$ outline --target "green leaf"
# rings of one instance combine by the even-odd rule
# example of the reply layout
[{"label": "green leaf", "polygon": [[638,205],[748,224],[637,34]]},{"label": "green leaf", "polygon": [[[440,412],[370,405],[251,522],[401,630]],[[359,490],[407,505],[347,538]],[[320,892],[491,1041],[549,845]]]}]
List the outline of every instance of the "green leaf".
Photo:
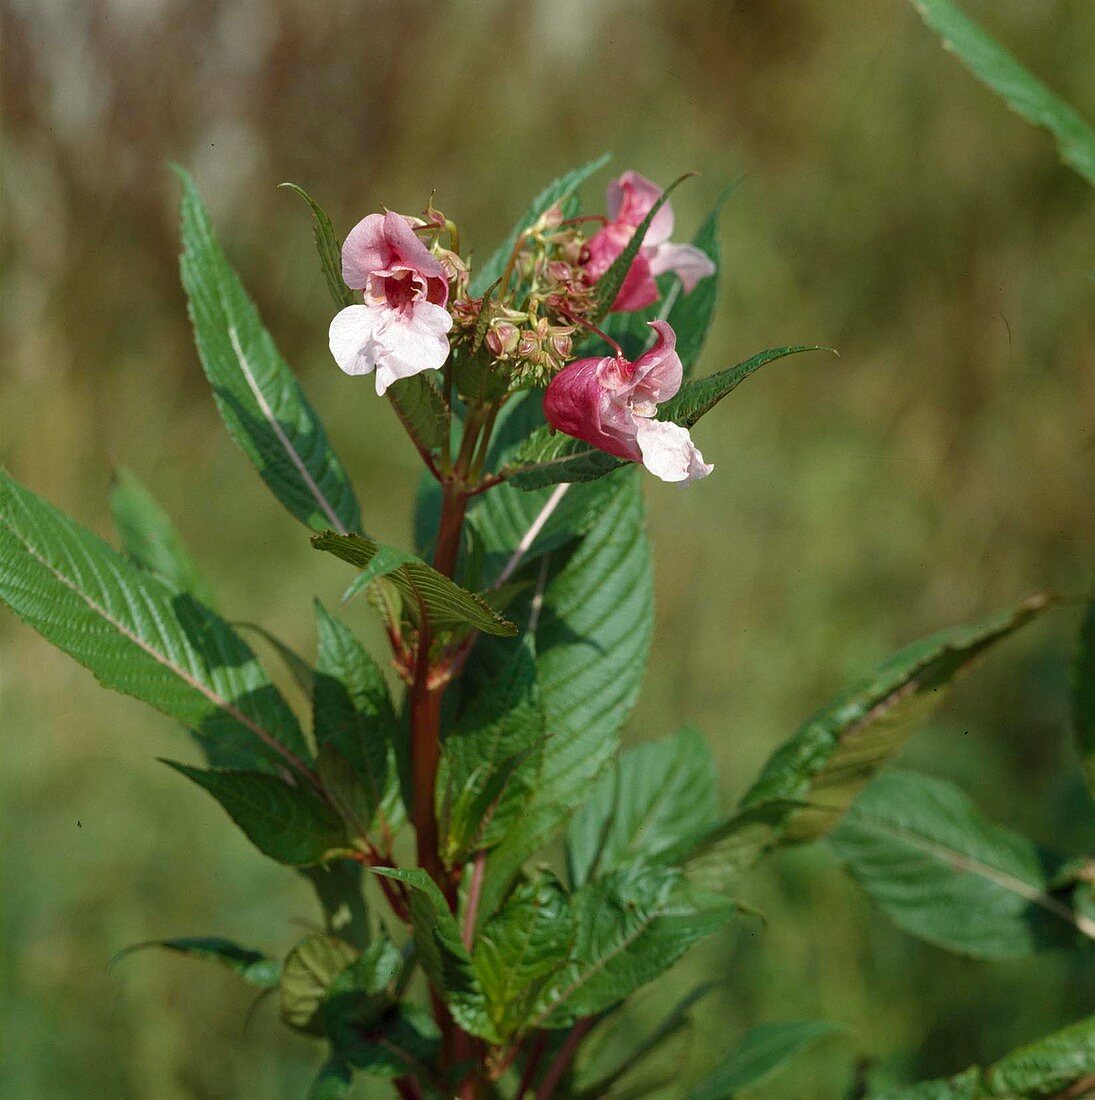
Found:
[{"label": "green leaf", "polygon": [[1043,612],[1051,601],[1044,595],[1035,595],[1004,611],[970,625],[950,628],[908,646],[886,660],[864,680],[810,718],[792,739],[773,754],[756,783],[744,797],[741,808],[751,808],[767,802],[807,803],[806,807],[788,812],[783,839],[786,844],[812,840],[831,830],[865,784],[900,750],[913,731],[944,698],[948,685],[983,653]]},{"label": "green leaf", "polygon": [[535,490],[565,482],[574,483],[593,481],[627,464],[624,460],[597,449],[590,444],[557,431],[545,425],[532,433],[501,472],[509,483],[523,490]]},{"label": "green leaf", "polygon": [[903,929],[941,947],[977,957],[995,959],[1022,957],[1040,948],[1072,941],[1079,927],[1095,939],[1095,922],[1077,914],[1051,893],[1049,879],[1054,861],[1028,839],[982,819],[964,792],[946,782],[909,772],[891,771],[878,776],[852,806],[830,838],[837,855],[866,892]]},{"label": "green leaf", "polygon": [[179,721],[197,733],[212,760],[259,764],[263,757],[297,768],[307,749],[295,716],[259,665],[252,651],[229,625],[187,593],[178,593],[110,548],[104,542],[0,471],[0,598],[20,618],[92,672],[103,685],[138,698]]},{"label": "green leaf", "polygon": [[[345,967],[327,987],[321,1010],[324,1030],[341,1059],[359,1066],[362,1043],[374,1044],[373,1029],[387,1030],[383,1021],[396,1003],[398,982],[404,967],[403,955],[389,939],[380,938],[368,946],[358,958]],[[352,1049],[359,1054],[356,1058],[349,1056]],[[405,1060],[399,1059],[397,1066],[402,1067]]]},{"label": "green leaf", "polygon": [[353,1069],[373,1077],[386,1078],[414,1075],[421,1081],[427,1081],[434,1087],[428,1095],[438,1095],[443,1082],[431,1080],[431,1065],[436,1061],[441,1045],[435,1025],[425,1010],[411,1003],[405,1003],[394,1007],[372,1024],[341,1029],[338,1033],[339,1053]]},{"label": "green leaf", "polygon": [[350,1095],[352,1084],[352,1069],[337,1059],[330,1059],[321,1069],[309,1088],[306,1100],[343,1100]]},{"label": "green leaf", "polygon": [[370,937],[368,914],[362,887],[364,869],[359,861],[348,859],[335,859],[326,863],[299,868],[299,873],[312,887],[320,904],[324,919],[324,930],[330,935],[346,942],[355,948],[362,949],[369,943]]},{"label": "green leaf", "polygon": [[242,947],[229,940],[218,937],[177,937],[168,939],[148,941],[129,946],[116,956],[114,962],[138,951],[150,948],[158,948],[187,956],[214,961],[234,972],[249,984],[261,989],[275,988],[279,984],[281,967],[278,961],[271,959],[260,952]]},{"label": "green leaf", "polygon": [[280,502],[297,518],[317,531],[329,527],[342,531],[361,529],[360,512],[348,475],[331,448],[319,420],[218,245],[207,214],[189,175],[179,170],[184,192],[181,205],[183,252],[180,264],[199,355],[226,426]]},{"label": "green leaf", "polygon": [[154,574],[175,592],[188,593],[209,607],[215,606],[212,594],[186,550],[180,535],[167,514],[148,490],[133,473],[124,468],[116,468],[110,494],[110,504],[113,520],[121,538],[124,553],[136,564]]},{"label": "green leaf", "polygon": [[312,537],[312,545],[317,549],[328,552],[361,570],[367,570],[376,555],[386,552],[381,562],[385,576],[403,597],[407,611],[417,623],[425,616],[436,629],[449,629],[470,626],[485,633],[506,636],[516,633],[516,626],[493,611],[481,597],[460,587],[447,577],[415,557],[392,550],[370,539],[355,534],[340,535],[330,531]]},{"label": "green leaf", "polygon": [[772,1075],[797,1054],[818,1040],[839,1030],[835,1025],[820,1021],[800,1021],[794,1022],[765,1024],[752,1028],[743,1035],[714,1071],[693,1088],[689,1095],[690,1100],[729,1100],[741,1089],[758,1083]]},{"label": "green leaf", "polygon": [[[1095,1015],[1013,1052],[996,1063],[986,1071],[985,1078],[991,1094],[998,1096],[1022,1095],[1026,1096],[1065,1095],[1064,1090],[1095,1073]],[[1076,1093],[1076,1100],[1089,1093]]]},{"label": "green leaf", "polygon": [[296,193],[307,203],[312,213],[314,238],[325,280],[332,298],[336,305],[341,308],[354,304],[354,295],[342,279],[341,252],[341,243],[335,233],[329,217],[314,199],[301,187],[288,181],[279,185]]},{"label": "green leaf", "polygon": [[671,737],[624,752],[613,769],[603,774],[582,809],[571,819],[567,842],[568,868],[572,884],[579,887],[591,877],[637,860],[653,861],[688,838],[702,834],[714,824],[717,816],[717,797],[714,760],[700,732],[687,727]]},{"label": "green leaf", "polygon": [[245,621],[236,621],[232,625],[240,630],[248,631],[263,639],[278,655],[298,687],[306,697],[311,697],[314,685],[314,670],[303,658],[271,632],[259,624]]},{"label": "green leaf", "polygon": [[449,444],[451,412],[435,382],[425,372],[394,382],[386,391],[389,400],[408,434],[422,452],[429,453],[443,451]]},{"label": "green leaf", "polygon": [[367,801],[364,827],[390,831],[401,822],[402,812],[396,754],[407,754],[406,734],[394,710],[383,672],[349,628],[330,615],[317,600],[316,606],[318,651],[313,704],[313,721],[317,746],[331,745],[354,771]]},{"label": "green leaf", "polygon": [[985,1095],[982,1089],[981,1070],[977,1067],[972,1067],[962,1073],[949,1078],[922,1082],[915,1085],[902,1087],[871,1095],[871,1100],[979,1100]]},{"label": "green leaf", "polygon": [[654,218],[665,204],[678,185],[695,173],[689,173],[680,177],[667,187],[635,229],[627,244],[605,272],[597,281],[595,289],[595,306],[591,316],[595,323],[608,314],[614,303],[635,258],[641,247]]},{"label": "green leaf", "polygon": [[677,395],[658,408],[657,419],[665,421],[671,421],[690,428],[719,402],[759,368],[772,361],[794,354],[810,351],[833,351],[820,346],[792,346],[765,350],[734,366],[702,379],[696,379],[684,383]]},{"label": "green leaf", "polygon": [[348,847],[345,829],[336,812],[308,787],[290,785],[278,777],[267,773],[242,771],[205,771],[165,759],[168,765],[210,793],[257,848],[272,859],[285,864],[301,866],[319,863],[334,852]]},{"label": "green leaf", "polygon": [[1095,601],[1088,605],[1082,624],[1074,670],[1073,695],[1073,722],[1077,744],[1089,790],[1095,799]]},{"label": "green leaf", "polygon": [[356,954],[353,949],[340,940],[317,934],[311,934],[300,941],[290,952],[283,963],[280,986],[281,1014],[284,1021],[292,1027],[309,1032],[322,1032],[321,1012],[328,990],[342,971],[353,962]]},{"label": "green leaf", "polygon": [[1023,67],[999,44],[948,0],[912,0],[914,6],[929,27],[939,34],[945,48],[954,53],[977,78],[1000,96],[1015,112],[1028,121],[1049,131],[1055,137],[1062,159],[1090,183],[1095,185],[1095,131],[1078,113]]},{"label": "green leaf", "polygon": [[675,869],[639,866],[614,872],[585,884],[573,897],[572,904],[576,925],[576,940],[570,961],[552,982],[549,992],[544,996],[533,1026],[570,1027],[575,1021],[606,1010],[664,972],[695,943],[725,926],[738,909],[732,902],[692,890]]},{"label": "green leaf", "polygon": [[518,221],[504,242],[473,276],[470,285],[470,293],[474,296],[481,296],[496,281],[500,278],[520,234],[530,227],[551,207],[566,200],[591,176],[607,164],[610,158],[607,153],[556,179],[539,194]]},{"label": "green leaf", "polygon": [[566,892],[550,870],[541,869],[515,887],[503,908],[487,921],[477,935],[473,955],[474,966],[487,1002],[487,1011],[498,1034],[505,1040],[516,1034],[530,1017],[547,984],[567,961],[575,938],[575,923]]},{"label": "green leaf", "polygon": [[469,952],[462,939],[459,927],[438,886],[425,870],[420,868],[402,869],[383,867],[372,867],[373,873],[403,882],[409,887],[409,907],[414,941],[422,967],[433,986],[444,999],[454,1018],[466,1031],[494,1042],[499,1040],[486,1010],[486,1001]]},{"label": "green leaf", "polygon": [[[570,557],[546,585],[535,633],[540,694],[545,713],[547,734],[532,797],[503,840],[488,857],[481,913],[494,911],[523,862],[550,839],[588,795],[594,781],[618,749],[620,731],[638,699],[653,631],[653,572],[639,480],[631,473]],[[483,659],[475,651],[471,660]]]},{"label": "green leaf", "polygon": [[437,785],[437,813],[442,826],[442,855],[448,866],[457,866],[474,852],[496,846],[530,797],[539,762],[536,753],[545,738],[545,718],[537,687],[537,669],[531,641],[527,639],[487,653],[499,659],[495,665],[477,661],[465,686],[473,698],[443,742]]}]

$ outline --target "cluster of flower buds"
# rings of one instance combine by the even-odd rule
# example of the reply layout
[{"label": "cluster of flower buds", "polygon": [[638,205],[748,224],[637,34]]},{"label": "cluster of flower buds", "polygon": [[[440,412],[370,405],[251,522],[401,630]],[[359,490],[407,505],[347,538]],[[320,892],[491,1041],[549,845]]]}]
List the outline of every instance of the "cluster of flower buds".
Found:
[{"label": "cluster of flower buds", "polygon": [[[430,203],[420,218],[388,212],[366,216],[348,235],[342,253],[343,276],[348,286],[363,293],[363,302],[344,308],[330,324],[330,349],[340,367],[349,374],[375,373],[377,393],[383,394],[393,382],[425,371],[446,368],[451,355],[488,360],[492,373],[502,369],[508,390],[548,386],[545,414],[552,425],[622,458],[642,462],[663,480],[690,480],[711,471],[683,429],[654,420],[655,406],[681,384],[672,331],[663,321],[656,330],[658,387],[642,382],[654,363],[628,362],[617,347],[615,356],[571,362],[578,329],[598,331],[593,323],[600,300],[597,285],[664,193],[636,172],[627,172],[607,186],[606,215],[569,219],[561,205],[552,206],[518,237],[499,280],[480,297],[469,295],[469,264],[460,254],[458,228]],[[612,312],[646,309],[658,300],[657,275],[676,273],[685,294],[716,269],[709,257],[695,246],[670,242],[674,224],[672,208],[665,202],[654,216],[612,304]],[[591,237],[584,230],[590,223],[597,227]]]}]

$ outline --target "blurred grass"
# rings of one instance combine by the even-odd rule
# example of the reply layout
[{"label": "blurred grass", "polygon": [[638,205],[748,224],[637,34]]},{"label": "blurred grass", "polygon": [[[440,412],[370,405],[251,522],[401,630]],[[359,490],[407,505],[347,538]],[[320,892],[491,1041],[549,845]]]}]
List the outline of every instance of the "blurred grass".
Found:
[{"label": "blurred grass", "polygon": [[[274,185],[289,178],[309,188],[343,229],[381,202],[413,210],[437,187],[437,201],[484,256],[544,181],[604,149],[659,181],[702,171],[674,200],[682,231],[692,230],[729,177],[745,176],[723,219],[725,282],[703,369],[711,371],[767,345],[831,343],[842,355],[771,365],[697,430],[716,475],[686,492],[649,485],[660,589],[652,674],[630,735],[643,739],[692,720],[714,741],[728,801],[804,715],[898,643],[1039,588],[1091,590],[1095,477],[1091,190],[1057,162],[1050,140],[1020,122],[954,63],[901,0],[680,0],[480,0],[476,3],[147,0],[16,1],[2,9],[5,144],[2,324],[2,458],[17,476],[104,533],[111,462],[132,466],[171,510],[232,617],[256,619],[308,653],[312,593],[334,600],[344,578],[337,564],[319,561],[222,432],[192,349],[176,270],[175,187],[165,162],[193,168],[232,257],[358,478],[369,530],[406,545],[416,464],[384,405],[334,370],[324,347],[329,308],[302,207]],[[152,760],[191,751],[171,723],[97,687],[91,677],[7,617],[0,619],[3,738],[3,1097],[300,1098],[319,1052],[279,1028],[269,1003],[244,1025],[250,996],[217,971],[148,953],[106,970],[119,948],[145,938],[210,931],[281,951],[313,909],[294,876],[256,858],[217,808]],[[1091,1011],[1092,963],[1054,955],[989,967],[921,946],[886,924],[819,849],[790,855],[751,885],[748,899],[766,913],[700,950],[636,1006],[623,1031],[656,1017],[692,977],[726,975],[726,989],[705,1002],[688,1045],[668,1051],[661,1068],[697,1076],[742,1028],[761,1021],[819,1015],[848,1025],[757,1096],[840,1097],[861,1054],[875,1061],[878,1084],[953,1071]],[[967,787],[986,811],[1050,844],[1091,847],[1095,832],[1068,741],[1064,671],[1075,617],[1068,612],[1018,638],[969,679],[906,759]],[[1089,118],[1095,114],[1095,11],[1082,0],[969,0],[965,7]]]}]

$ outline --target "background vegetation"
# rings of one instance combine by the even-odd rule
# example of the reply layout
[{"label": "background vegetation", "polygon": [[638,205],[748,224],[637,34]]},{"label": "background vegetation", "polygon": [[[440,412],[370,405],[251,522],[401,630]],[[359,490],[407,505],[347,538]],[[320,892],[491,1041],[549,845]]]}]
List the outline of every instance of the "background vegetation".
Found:
[{"label": "background vegetation", "polygon": [[[345,380],[325,351],[329,306],[302,205],[274,185],[287,178],[307,186],[344,229],[381,202],[412,211],[436,188],[438,203],[485,256],[540,184],[601,150],[663,182],[692,167],[704,174],[675,197],[679,223],[689,233],[729,179],[742,180],[722,219],[726,272],[715,333],[700,367],[709,372],[769,344],[831,343],[842,355],[774,364],[701,425],[697,438],[717,474],[686,492],[649,484],[660,598],[651,679],[630,731],[637,741],[691,720],[715,743],[727,799],[741,793],[770,749],[853,675],[918,633],[1001,606],[1032,589],[1091,590],[1095,536],[1092,191],[1058,162],[1050,140],[1017,119],[950,59],[901,0],[649,0],[512,0],[295,3],[291,0],[89,0],[83,4],[13,0],[3,12],[2,458],[25,483],[104,533],[112,463],[134,467],[174,514],[231,616],[258,621],[310,653],[312,592],[334,599],[344,579],[270,499],[222,429],[193,351],[177,275],[175,160],[193,169],[232,257],[359,481],[370,531],[407,546],[416,458],[369,384]],[[209,931],[281,952],[297,933],[286,920],[312,918],[312,901],[290,872],[257,860],[219,808],[152,759],[189,751],[184,734],[134,702],[101,692],[87,673],[9,617],[0,618],[3,832],[0,1092],[6,1097],[294,1098],[302,1094],[318,1054],[277,1026],[271,1004],[244,1023],[250,997],[231,978],[173,957],[141,956],[108,971],[109,957],[135,940]],[[976,964],[911,940],[870,907],[823,848],[786,856],[750,888],[764,914],[694,953],[669,980],[681,992],[698,973],[727,978],[665,1069],[697,1077],[747,1024],[817,1015],[848,1026],[756,1092],[758,1096],[839,1097],[867,1057],[875,1084],[938,1075],[990,1058],[1090,1011],[1094,967],[1051,954],[1009,964]],[[905,758],[972,791],[988,815],[1053,845],[1095,843],[1068,737],[1065,695],[1071,612],[1020,636],[969,678]],[[965,7],[1088,117],[1095,113],[1095,11],[1083,0],[969,0]],[[670,996],[654,990],[633,1009],[654,1017]]]}]

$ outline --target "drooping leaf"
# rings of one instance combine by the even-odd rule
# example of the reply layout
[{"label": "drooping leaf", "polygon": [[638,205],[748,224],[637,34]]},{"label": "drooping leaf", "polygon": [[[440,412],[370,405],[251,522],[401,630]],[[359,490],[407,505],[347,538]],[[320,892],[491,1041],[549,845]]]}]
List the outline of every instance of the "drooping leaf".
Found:
[{"label": "drooping leaf", "polygon": [[1028,71],[997,42],[948,0],[912,0],[914,6],[929,27],[939,34],[946,49],[954,53],[977,78],[1004,99],[1008,106],[1026,120],[1049,131],[1055,137],[1062,160],[1095,186],[1095,130],[1071,107]]},{"label": "drooping leaf", "polygon": [[788,812],[783,838],[786,844],[812,840],[831,830],[865,784],[898,752],[918,724],[940,703],[949,684],[983,653],[1037,616],[1051,603],[1047,596],[1036,594],[1013,607],[975,623],[947,629],[904,648],[881,664],[871,675],[810,718],[790,740],[773,754],[756,783],[741,802],[744,810],[769,802],[806,803],[806,807]]},{"label": "drooping leaf", "polygon": [[664,972],[694,944],[725,926],[738,910],[733,902],[693,890],[675,869],[639,866],[614,872],[585,884],[571,899],[576,928],[575,945],[568,963],[553,979],[549,990],[543,997],[533,1026],[570,1027],[575,1021],[606,1010]]},{"label": "drooping leaf", "polygon": [[[435,628],[450,629],[469,626],[485,633],[506,636],[516,633],[516,627],[491,609],[481,597],[462,588],[432,567],[411,555],[393,550],[382,559],[385,579],[391,582],[403,599],[407,611],[417,623],[424,615]],[[361,570],[366,570],[377,555],[390,549],[372,540],[355,534],[341,535],[329,531],[312,537],[312,545],[317,549],[328,552]]]},{"label": "drooping leaf", "polygon": [[942,947],[981,958],[1015,958],[1074,939],[1078,924],[1089,926],[1087,934],[1095,938],[1095,921],[1089,921],[1051,894],[1049,880],[1055,860],[1023,836],[983,820],[963,791],[941,780],[902,771],[888,771],[877,777],[857,799],[831,837],[831,844],[858,883],[901,928]]},{"label": "drooping leaf", "polygon": [[1095,1015],[1085,1019],[1015,1051],[998,1061],[985,1072],[985,1079],[992,1096],[1045,1096],[1051,1094],[1064,1097],[1073,1095],[1078,1100],[1086,1093],[1069,1094],[1064,1091],[1086,1078],[1090,1090],[1095,1088]]},{"label": "drooping leaf", "polygon": [[567,962],[575,936],[575,922],[566,892],[552,873],[542,868],[517,885],[502,908],[483,925],[476,935],[473,962],[487,1002],[487,1011],[498,1034],[505,1040],[518,1032],[531,1015],[542,993],[554,974]]},{"label": "drooping leaf", "polygon": [[658,408],[657,419],[665,421],[672,421],[690,429],[703,416],[747,378],[767,363],[791,355],[808,351],[832,351],[820,346],[791,346],[765,350],[736,365],[710,376],[685,382],[677,395]]},{"label": "drooping leaf", "polygon": [[341,252],[341,243],[336,235],[329,217],[320,205],[301,187],[288,181],[279,185],[296,193],[308,204],[313,218],[313,234],[326,284],[334,302],[340,309],[355,303],[353,293],[342,279]]},{"label": "drooping leaf", "polygon": [[594,160],[560,177],[547,186],[534,200],[518,221],[509,235],[493,254],[473,275],[470,286],[470,294],[480,297],[501,275],[521,233],[530,227],[549,209],[556,204],[565,202],[587,179],[607,164],[610,155],[604,154]]},{"label": "drooping leaf", "polygon": [[121,538],[123,551],[129,559],[158,577],[175,592],[188,593],[208,607],[214,607],[212,593],[186,550],[179,533],[166,513],[149,491],[130,470],[120,467],[115,470],[110,495],[110,504],[113,520]]},{"label": "drooping leaf", "polygon": [[401,881],[409,887],[409,905],[414,941],[422,967],[435,989],[442,995],[454,1018],[466,1031],[494,1042],[499,1040],[487,1012],[485,998],[469,952],[462,939],[459,927],[438,886],[425,870],[418,868],[402,869],[374,866],[373,873]]},{"label": "drooping leaf", "polygon": [[1088,606],[1082,623],[1074,671],[1073,696],[1073,723],[1077,744],[1089,790],[1095,799],[1095,601]]},{"label": "drooping leaf", "polygon": [[798,1021],[794,1022],[762,1024],[749,1030],[740,1038],[714,1071],[693,1088],[689,1094],[689,1100],[731,1100],[740,1089],[759,1083],[776,1072],[798,1053],[818,1040],[839,1030],[835,1025],[821,1021]]},{"label": "drooping leaf", "polygon": [[286,1023],[297,1029],[313,1032],[322,1032],[321,1011],[328,991],[340,973],[353,962],[356,952],[341,940],[318,934],[311,934],[302,939],[289,953],[283,963],[280,986],[281,1014]]},{"label": "drooping leaf", "polygon": [[287,511],[314,529],[361,530],[360,512],[349,477],[331,447],[320,422],[220,248],[205,209],[190,176],[179,171],[184,191],[181,205],[183,253],[180,263],[199,355],[227,428]]},{"label": "drooping leaf", "polygon": [[331,745],[351,767],[367,800],[365,826],[391,831],[402,818],[397,755],[407,753],[406,735],[394,711],[383,672],[349,628],[329,614],[317,600],[316,605],[318,651],[313,704],[315,738],[318,746]]},{"label": "drooping leaf", "polygon": [[718,813],[714,763],[704,738],[697,730],[687,727],[671,737],[631,749],[620,756],[615,767],[602,775],[584,806],[571,819],[567,840],[568,867],[572,884],[579,887],[591,877],[637,860],[659,861],[659,856],[713,827]]},{"label": "drooping leaf", "polygon": [[261,772],[235,771],[206,771],[171,761],[163,761],[210,793],[257,848],[272,859],[285,864],[303,866],[318,863],[337,851],[346,849],[348,845],[345,827],[334,810],[306,785],[293,786],[276,776]]},{"label": "drooping leaf", "polygon": [[138,943],[125,949],[115,957],[115,962],[135,952],[150,948],[158,948],[182,955],[214,961],[237,974],[249,984],[261,989],[276,988],[279,982],[281,967],[279,962],[257,951],[243,947],[231,941],[218,937],[177,937]]},{"label": "drooping leaf", "polygon": [[259,665],[249,647],[222,619],[187,593],[178,593],[110,548],[102,540],[0,471],[0,597],[18,617],[95,674],[103,685],[145,701],[195,731],[213,762],[230,760],[255,766],[268,759],[294,768],[308,752],[295,716]]},{"label": "drooping leaf", "polygon": [[476,851],[489,849],[499,842],[532,793],[531,785],[539,769],[538,751],[543,747],[545,720],[537,685],[537,668],[530,638],[485,652],[498,663],[478,661],[466,687],[473,698],[443,742],[437,787],[437,813],[442,825],[442,855],[449,867],[459,864]]},{"label": "drooping leaf", "polygon": [[624,486],[610,500],[596,523],[546,585],[535,631],[540,694],[548,730],[533,794],[498,846],[489,854],[481,911],[488,914],[497,907],[521,865],[562,827],[571,812],[585,800],[594,781],[617,750],[620,731],[636,702],[643,677],[653,629],[653,580],[650,545],[645,529],[641,485],[630,473]]}]

